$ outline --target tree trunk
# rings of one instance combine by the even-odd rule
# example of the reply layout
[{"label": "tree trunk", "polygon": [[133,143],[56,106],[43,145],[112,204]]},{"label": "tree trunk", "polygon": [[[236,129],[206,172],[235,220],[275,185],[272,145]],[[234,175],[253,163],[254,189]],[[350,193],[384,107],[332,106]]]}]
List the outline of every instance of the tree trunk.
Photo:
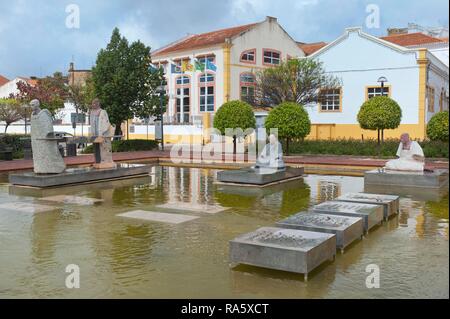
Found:
[{"label": "tree trunk", "polygon": [[380,143],[380,129],[377,129],[378,139],[377,137],[378,146]]},{"label": "tree trunk", "polygon": [[6,135],[7,129],[9,127],[10,123],[5,122],[5,130],[4,132]]},{"label": "tree trunk", "polygon": [[236,154],[236,146],[237,138],[235,134],[233,137],[233,154]]},{"label": "tree trunk", "polygon": [[286,138],[286,155],[289,155],[289,138]]},{"label": "tree trunk", "polygon": [[381,132],[381,143],[384,143],[384,129],[382,129]]},{"label": "tree trunk", "polygon": [[[121,123],[117,124],[116,122],[115,129],[115,133],[113,133],[117,136],[121,136],[122,134],[121,127]],[[116,137],[114,137],[114,140],[119,139]]]}]

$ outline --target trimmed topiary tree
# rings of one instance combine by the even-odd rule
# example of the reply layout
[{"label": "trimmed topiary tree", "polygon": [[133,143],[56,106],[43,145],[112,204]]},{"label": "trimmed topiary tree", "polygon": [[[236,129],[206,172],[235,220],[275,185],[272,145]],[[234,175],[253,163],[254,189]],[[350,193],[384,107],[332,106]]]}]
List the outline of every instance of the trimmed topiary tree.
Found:
[{"label": "trimmed topiary tree", "polygon": [[384,129],[396,129],[400,124],[402,116],[402,112],[400,107],[396,101],[386,96],[376,96],[363,103],[358,113],[357,118],[361,128],[371,130],[378,130],[378,143],[380,143],[380,130],[381,132],[381,141],[384,139]]},{"label": "trimmed topiary tree", "polygon": [[445,141],[445,142],[449,140],[449,111],[443,111],[435,114],[430,120],[427,125],[427,130],[426,132],[428,137],[432,140]]},{"label": "trimmed topiary tree", "polygon": [[[254,129],[256,126],[256,121],[254,113],[252,107],[247,103],[239,100],[235,100],[224,103],[218,110],[214,116],[213,127],[221,132],[222,136],[226,134],[226,129],[234,129],[232,130],[241,129],[244,131],[250,128]],[[234,133],[233,138],[233,152],[236,153],[236,139],[237,137]]]},{"label": "trimmed topiary tree", "polygon": [[279,105],[270,111],[265,123],[265,127],[269,135],[270,129],[274,128],[278,129],[278,137],[286,140],[286,148],[285,153],[289,155],[289,141],[294,138],[304,138],[310,133],[311,123],[307,112],[302,105],[292,102],[284,102]]}]

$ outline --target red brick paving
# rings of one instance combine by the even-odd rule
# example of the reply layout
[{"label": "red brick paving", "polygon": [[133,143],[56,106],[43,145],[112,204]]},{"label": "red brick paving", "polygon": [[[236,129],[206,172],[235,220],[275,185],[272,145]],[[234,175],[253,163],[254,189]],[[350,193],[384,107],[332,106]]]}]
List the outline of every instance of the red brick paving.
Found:
[{"label": "red brick paving", "polygon": [[[306,155],[302,156],[284,156],[285,163],[294,164],[323,165],[340,166],[353,166],[376,167],[383,167],[387,159],[378,159],[361,157],[345,156],[319,156]],[[127,161],[146,160],[163,158],[168,159],[171,154],[167,151],[138,151],[136,152],[130,152],[114,153],[113,156],[114,161]],[[33,164],[32,160],[15,160],[13,161],[0,161],[0,172],[4,172],[18,170],[28,170],[33,168]],[[67,166],[80,165],[84,165],[93,163],[94,159],[93,155],[79,155],[75,157],[65,157],[65,162]],[[426,168],[433,169],[441,168],[445,169],[449,168],[448,160],[427,160],[426,164]],[[200,154],[196,153],[189,158],[200,158]],[[222,160],[225,158],[222,155]],[[233,160],[236,158],[233,155]],[[247,162],[247,157],[244,161]],[[228,156],[232,157],[229,153]]]}]

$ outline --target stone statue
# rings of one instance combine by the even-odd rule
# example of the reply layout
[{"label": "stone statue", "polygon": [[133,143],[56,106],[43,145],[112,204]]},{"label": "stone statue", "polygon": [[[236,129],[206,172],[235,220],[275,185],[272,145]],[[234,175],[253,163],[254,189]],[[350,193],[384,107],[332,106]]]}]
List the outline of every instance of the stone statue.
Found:
[{"label": "stone statue", "polygon": [[281,143],[280,143],[275,135],[271,134],[269,137],[269,144],[265,145],[256,162],[255,168],[259,169],[263,168],[267,168],[275,170],[281,170],[285,169],[285,165],[283,159],[283,155]]},{"label": "stone statue", "polygon": [[102,169],[105,168],[116,168],[116,164],[113,162],[112,155],[112,146],[111,139],[114,135],[114,127],[110,124],[108,115],[105,110],[101,109],[100,102],[97,98],[92,101],[90,116],[90,127],[89,134],[94,146],[95,163],[93,167]]},{"label": "stone statue", "polygon": [[57,139],[54,135],[53,124],[53,119],[51,114],[47,109],[41,110],[39,100],[35,99],[29,103],[32,109],[31,120],[31,138],[33,157],[34,172],[38,174],[55,174],[62,173],[66,167],[61,154],[58,149],[58,144]]},{"label": "stone statue", "polygon": [[410,171],[424,171],[424,160],[425,160],[423,151],[420,145],[415,141],[411,141],[410,137],[408,133],[401,134],[400,143],[396,155],[400,158],[392,160],[386,162],[385,169],[389,170]]}]

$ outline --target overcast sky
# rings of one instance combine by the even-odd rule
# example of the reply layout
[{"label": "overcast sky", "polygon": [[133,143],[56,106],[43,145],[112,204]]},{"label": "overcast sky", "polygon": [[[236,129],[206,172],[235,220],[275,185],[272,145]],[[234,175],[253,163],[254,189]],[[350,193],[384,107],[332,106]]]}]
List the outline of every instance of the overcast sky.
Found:
[{"label": "overcast sky", "polygon": [[[363,26],[367,32],[376,35],[385,35],[387,27],[404,27],[410,21],[426,26],[448,26],[448,0],[367,0],[186,0],[68,0],[0,0],[0,74],[10,78],[17,76],[44,76],[60,70],[66,73],[69,63],[73,58],[77,69],[91,68],[95,61],[98,50],[106,46],[113,28],[117,26],[129,40],[140,40],[153,49],[155,49],[190,33],[199,33],[232,26],[264,20],[267,15],[278,17],[279,22],[295,40],[305,42],[331,41],[343,33],[344,28],[351,26]],[[380,11],[380,27],[368,29],[365,25],[367,14],[366,7],[371,4],[377,4]],[[65,12],[69,4],[77,4],[80,11],[80,28],[67,28],[66,21],[70,13]]]}]

